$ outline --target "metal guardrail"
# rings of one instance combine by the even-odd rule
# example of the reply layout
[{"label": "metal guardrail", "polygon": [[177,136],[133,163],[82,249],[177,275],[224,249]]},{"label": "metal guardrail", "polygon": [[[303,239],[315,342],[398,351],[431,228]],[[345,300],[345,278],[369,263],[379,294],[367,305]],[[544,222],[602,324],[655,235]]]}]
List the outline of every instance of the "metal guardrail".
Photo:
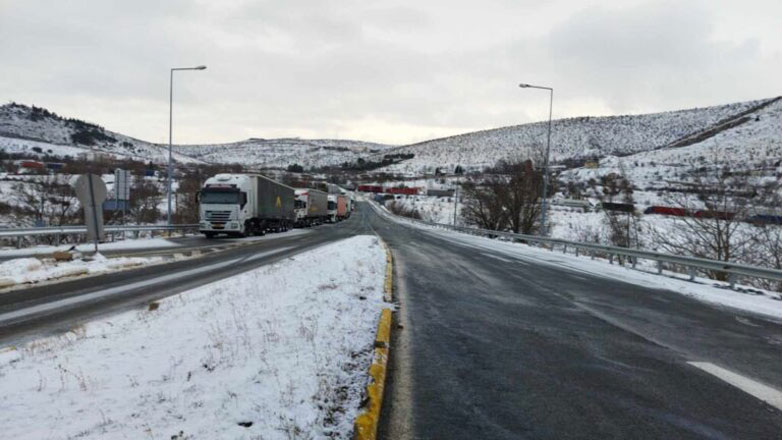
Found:
[{"label": "metal guardrail", "polygon": [[[63,225],[65,226],[30,228],[0,229],[0,239],[7,238],[17,238],[17,247],[21,247],[21,240],[23,237],[44,236],[55,236],[55,244],[59,244],[61,235],[84,234],[88,233],[86,225]],[[110,234],[130,232],[134,232],[137,236],[139,232],[150,231],[182,231],[190,229],[197,229],[200,224],[176,224],[171,226],[165,225],[108,225],[104,226],[104,231]]]},{"label": "metal guardrail", "polygon": [[694,280],[698,270],[724,273],[728,275],[730,286],[734,290],[738,277],[758,278],[782,282],[782,270],[727,262],[702,258],[681,256],[643,250],[601,245],[593,243],[586,243],[546,237],[443,224],[414,219],[398,216],[386,210],[380,209],[384,213],[411,222],[433,227],[462,232],[475,235],[506,238],[545,245],[550,245],[552,252],[558,244],[566,253],[568,248],[573,248],[577,256],[582,251],[593,257],[597,255],[606,256],[612,264],[615,257],[625,257],[634,269],[639,259],[655,261],[657,265],[657,272],[662,273],[664,264],[670,264],[687,268],[690,280]]}]

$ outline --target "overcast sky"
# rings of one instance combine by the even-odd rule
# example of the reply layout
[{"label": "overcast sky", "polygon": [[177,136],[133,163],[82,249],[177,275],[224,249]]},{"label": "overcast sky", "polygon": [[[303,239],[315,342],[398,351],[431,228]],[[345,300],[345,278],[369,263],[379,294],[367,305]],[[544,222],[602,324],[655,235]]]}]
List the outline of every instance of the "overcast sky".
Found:
[{"label": "overcast sky", "polygon": [[153,142],[167,142],[169,67],[205,64],[208,70],[176,73],[174,85],[174,141],[181,143],[229,142],[250,137],[298,137],[355,139],[400,144],[458,133],[545,119],[549,100],[545,91],[518,89],[519,81],[555,87],[554,117],[653,112],[763,98],[782,94],[782,1],[645,1],[625,0],[610,2],[518,0],[311,1],[59,0],[0,0],[0,100],[43,106],[60,114],[99,123],[107,128]]}]

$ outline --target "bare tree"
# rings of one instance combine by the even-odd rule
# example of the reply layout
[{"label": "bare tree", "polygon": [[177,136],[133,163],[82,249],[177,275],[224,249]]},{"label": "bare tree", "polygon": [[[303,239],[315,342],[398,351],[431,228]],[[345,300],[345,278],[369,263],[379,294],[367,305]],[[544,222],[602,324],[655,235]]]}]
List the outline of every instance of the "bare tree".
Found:
[{"label": "bare tree", "polygon": [[[728,262],[743,261],[748,241],[746,236],[741,233],[750,206],[748,202],[752,191],[745,177],[733,174],[726,168],[710,175],[697,176],[694,182],[688,185],[688,192],[670,196],[669,203],[685,210],[689,215],[672,218],[673,229],[669,231],[657,231],[656,238],[665,250],[676,254],[693,256]],[[713,279],[726,280],[727,274],[716,271],[710,274]]]},{"label": "bare tree", "polygon": [[51,175],[32,179],[24,183],[18,183],[13,186],[14,196],[18,203],[17,216],[22,223],[28,223],[31,216],[36,223],[48,225],[61,225],[75,222],[78,216],[79,205],[72,188],[64,178],[58,175]]},{"label": "bare tree", "polygon": [[543,186],[543,170],[536,170],[531,160],[506,164],[504,170],[507,174],[507,184],[503,186],[500,195],[507,217],[508,226],[514,233],[533,234],[539,231],[542,210],[541,199],[541,193]]},{"label": "bare tree", "polygon": [[[639,220],[637,214],[634,209],[628,209],[624,211],[606,209],[604,212],[604,218],[608,231],[608,238],[611,244],[615,246],[629,248],[639,246]],[[633,186],[626,176],[623,169],[620,167],[620,174],[613,173],[602,177],[603,199],[604,202],[620,202],[627,205],[634,205]]]},{"label": "bare tree", "polygon": [[490,176],[478,184],[474,182],[465,182],[462,186],[462,194],[463,204],[461,215],[466,224],[475,225],[483,229],[496,230],[503,229],[506,223],[507,215],[504,209],[503,200],[501,195],[506,184],[503,178],[496,176]]},{"label": "bare tree", "polygon": [[[751,213],[758,217],[753,217],[754,233],[751,242],[752,252],[747,252],[747,263],[778,269],[782,269],[782,224],[778,223],[782,216],[782,196],[779,182],[775,181],[761,188],[757,204],[751,209]],[[762,287],[782,292],[782,282],[760,282]]]},{"label": "bare tree", "polygon": [[179,180],[179,186],[175,195],[176,199],[176,210],[173,216],[174,223],[185,223],[190,224],[199,222],[199,204],[197,200],[197,193],[199,192],[206,177],[200,173],[190,173]]},{"label": "bare tree", "polygon": [[161,217],[159,207],[162,200],[163,196],[159,188],[154,182],[138,179],[137,183],[133,186],[131,200],[130,213],[136,223],[156,223]]},{"label": "bare tree", "polygon": [[396,215],[402,216],[415,219],[421,219],[420,213],[413,207],[407,207],[404,203],[400,203],[396,201],[392,201],[386,205],[388,210]]}]

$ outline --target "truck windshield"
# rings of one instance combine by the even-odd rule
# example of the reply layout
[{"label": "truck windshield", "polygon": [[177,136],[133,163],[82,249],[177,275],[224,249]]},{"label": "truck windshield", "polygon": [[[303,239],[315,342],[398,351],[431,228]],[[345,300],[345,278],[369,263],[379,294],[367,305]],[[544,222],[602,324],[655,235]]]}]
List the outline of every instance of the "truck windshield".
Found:
[{"label": "truck windshield", "polygon": [[295,200],[294,203],[294,208],[299,209],[306,208],[306,204],[304,201],[300,200]]},{"label": "truck windshield", "polygon": [[330,210],[336,210],[337,208],[337,203],[333,201],[328,201],[328,205],[327,209]]},{"label": "truck windshield", "polygon": [[240,193],[237,191],[223,191],[205,190],[201,192],[200,202],[203,204],[240,204]]}]

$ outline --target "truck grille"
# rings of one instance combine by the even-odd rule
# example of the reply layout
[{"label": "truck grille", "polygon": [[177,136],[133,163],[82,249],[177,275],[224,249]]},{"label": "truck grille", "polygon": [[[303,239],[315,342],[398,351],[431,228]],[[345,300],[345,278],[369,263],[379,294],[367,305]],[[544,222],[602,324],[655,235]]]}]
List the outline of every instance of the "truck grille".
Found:
[{"label": "truck grille", "polygon": [[212,222],[225,222],[230,220],[231,215],[231,211],[206,211],[205,214],[206,220]]}]

